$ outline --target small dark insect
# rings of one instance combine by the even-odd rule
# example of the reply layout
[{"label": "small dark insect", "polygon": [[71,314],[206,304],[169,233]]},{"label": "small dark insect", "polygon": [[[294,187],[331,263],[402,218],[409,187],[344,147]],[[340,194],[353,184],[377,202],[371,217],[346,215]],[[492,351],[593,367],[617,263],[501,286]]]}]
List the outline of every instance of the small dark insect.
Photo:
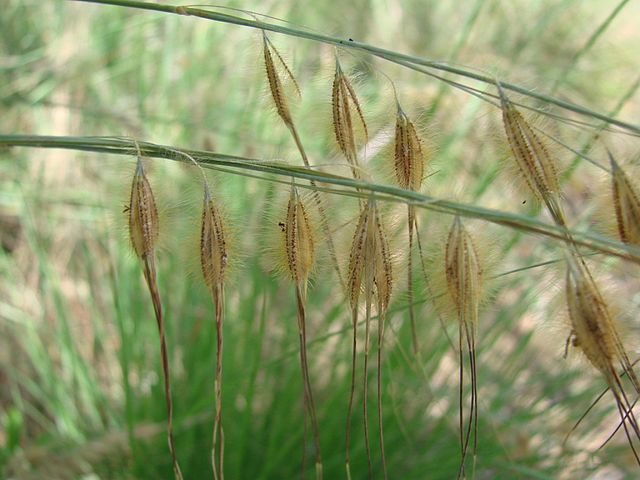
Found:
[{"label": "small dark insect", "polygon": [[355,41],[351,38],[349,38],[349,41],[351,42]]},{"label": "small dark insect", "polygon": [[286,227],[284,222],[279,222],[278,225],[283,233],[284,231],[285,233],[285,229]]},{"label": "small dark insect", "polygon": [[130,210],[130,205],[125,205],[124,204],[122,213],[128,213]]},{"label": "small dark insect", "polygon": [[526,204],[527,200],[523,200],[522,203],[523,205]]}]

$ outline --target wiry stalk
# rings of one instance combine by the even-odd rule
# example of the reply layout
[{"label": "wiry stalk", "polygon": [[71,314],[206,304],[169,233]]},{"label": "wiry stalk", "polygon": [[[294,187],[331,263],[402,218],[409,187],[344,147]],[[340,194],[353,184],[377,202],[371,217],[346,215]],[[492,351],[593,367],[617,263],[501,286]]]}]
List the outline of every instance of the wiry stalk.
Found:
[{"label": "wiry stalk", "polygon": [[150,293],[159,332],[161,363],[162,367],[167,416],[167,440],[172,462],[175,478],[179,480],[183,479],[176,455],[173,434],[173,406],[169,370],[169,365],[163,311],[157,283],[157,277],[155,263],[155,245],[158,238],[159,228],[157,208],[151,187],[146,177],[140,157],[138,157],[136,169],[133,180],[129,205],[126,210],[129,215],[129,232],[132,246],[136,255],[142,260],[144,277]]}]

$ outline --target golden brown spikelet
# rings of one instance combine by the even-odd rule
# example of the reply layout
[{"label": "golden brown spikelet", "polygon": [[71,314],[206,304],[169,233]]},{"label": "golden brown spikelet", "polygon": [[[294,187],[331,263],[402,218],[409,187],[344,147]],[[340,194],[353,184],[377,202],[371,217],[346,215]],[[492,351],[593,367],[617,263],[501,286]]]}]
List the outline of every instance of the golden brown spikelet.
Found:
[{"label": "golden brown spikelet", "polygon": [[314,230],[311,225],[305,206],[295,186],[292,186],[287,208],[287,215],[284,228],[284,235],[285,247],[289,272],[293,280],[299,284],[306,284],[314,265],[316,242]]},{"label": "golden brown spikelet", "polygon": [[270,91],[278,114],[281,118],[287,127],[292,128],[294,124],[284,89],[282,80],[274,61],[274,56],[292,82],[297,93],[300,94],[300,90],[295,78],[275,47],[263,32],[263,54],[266,73]]},{"label": "golden brown spikelet", "polygon": [[375,288],[379,304],[384,311],[389,306],[393,282],[392,259],[386,234],[374,199],[370,199],[363,208],[359,217],[350,252],[347,283],[348,293],[352,308],[356,308],[363,288],[366,288],[367,277],[371,286]]},{"label": "golden brown spikelet", "polygon": [[399,185],[403,188],[418,191],[422,184],[424,178],[425,164],[425,160],[421,141],[417,133],[414,125],[401,108],[398,105],[396,119],[395,136],[394,167],[396,179]]},{"label": "golden brown spikelet", "polygon": [[[346,75],[344,73],[339,62],[338,58],[336,58],[336,66],[332,90],[332,115],[335,138],[341,151],[349,163],[354,167],[358,165],[355,127],[353,123],[352,114],[352,108],[356,114],[363,129],[365,143],[367,142],[368,136],[367,126],[363,115],[361,106],[354,90]],[[360,178],[360,175],[356,167],[351,170],[355,178]]]},{"label": "golden brown spikelet", "polygon": [[470,322],[473,329],[477,323],[477,314],[481,299],[483,272],[477,250],[473,240],[463,225],[459,217],[455,217],[447,238],[445,249],[445,273],[447,289],[457,313],[459,319],[464,322]]},{"label": "golden brown spikelet", "polygon": [[640,198],[637,193],[629,178],[618,164],[609,152],[612,175],[612,191],[613,203],[615,210],[618,234],[621,241],[628,244],[640,246]]},{"label": "golden brown spikelet", "polygon": [[200,242],[200,258],[202,271],[205,283],[212,293],[224,282],[224,277],[227,265],[227,246],[223,218],[219,210],[210,194],[209,188],[205,184],[202,218]]},{"label": "golden brown spikelet", "polygon": [[548,148],[522,115],[508,98],[498,83],[498,89],[500,96],[503,123],[508,142],[516,162],[519,171],[533,195],[544,203],[557,224],[565,226],[564,215],[558,200],[560,193],[557,170],[549,152]]},{"label": "golden brown spikelet", "polygon": [[140,158],[138,158],[131,189],[130,202],[128,209],[129,232],[131,244],[134,251],[139,258],[143,258],[150,257],[153,253],[158,240],[159,230],[158,213],[153,193],[147,178]]}]

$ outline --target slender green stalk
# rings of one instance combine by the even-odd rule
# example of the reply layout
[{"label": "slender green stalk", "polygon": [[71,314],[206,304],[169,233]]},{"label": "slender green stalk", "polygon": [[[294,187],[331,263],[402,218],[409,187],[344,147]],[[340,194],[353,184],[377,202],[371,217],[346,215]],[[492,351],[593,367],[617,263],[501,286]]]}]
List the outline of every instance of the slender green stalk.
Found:
[{"label": "slender green stalk", "polygon": [[[568,231],[571,235],[572,243],[605,254],[625,259],[634,263],[640,264],[640,248],[624,244],[615,240],[589,232],[574,231],[546,223],[532,217],[449,201],[388,185],[377,184],[289,165],[282,162],[271,162],[236,156],[196,150],[178,149],[146,142],[135,142],[131,139],[112,137],[37,136],[29,135],[0,135],[0,146],[20,146],[44,148],[55,148],[116,154],[129,156],[136,151],[136,143],[145,157],[163,158],[183,162],[188,162],[183,156],[191,156],[205,168],[228,167],[241,173],[245,171],[253,171],[285,177],[312,180],[339,187],[347,187],[347,190],[341,189],[326,190],[337,194],[357,196],[373,193],[379,198],[414,205],[418,208],[422,208],[441,213],[482,220],[521,231],[545,236],[566,243]],[[362,190],[362,195],[355,192],[356,188]],[[175,155],[178,151],[183,155]]]},{"label": "slender green stalk", "polygon": [[[496,79],[490,76],[484,75],[472,70],[453,65],[443,62],[401,53],[360,42],[321,34],[307,30],[260,21],[194,7],[186,7],[156,4],[131,0],[73,0],[75,1],[141,9],[173,14],[198,17],[210,20],[274,32],[341,47],[359,50],[383,59],[412,68],[411,65],[415,65],[446,72],[461,76],[490,85],[497,85]],[[640,126],[613,118],[590,109],[549,95],[537,92],[513,83],[501,81],[500,84],[503,88],[581,115],[598,119],[619,127],[635,134],[640,134]]]}]

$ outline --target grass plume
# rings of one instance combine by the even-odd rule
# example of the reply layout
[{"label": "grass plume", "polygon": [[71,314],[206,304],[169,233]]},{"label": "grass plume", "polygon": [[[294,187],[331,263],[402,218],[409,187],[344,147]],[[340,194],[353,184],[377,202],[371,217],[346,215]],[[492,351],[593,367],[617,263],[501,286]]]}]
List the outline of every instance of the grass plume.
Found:
[{"label": "grass plume", "polygon": [[154,196],[150,185],[145,174],[140,155],[138,156],[135,173],[133,178],[129,205],[126,209],[129,219],[129,231],[132,247],[135,253],[142,262],[144,275],[150,294],[156,318],[159,333],[161,358],[168,423],[167,428],[167,439],[173,467],[175,478],[179,480],[183,478],[176,455],[173,434],[173,404],[170,381],[169,364],[162,306],[158,288],[155,261],[155,250],[159,233],[158,213]]}]

